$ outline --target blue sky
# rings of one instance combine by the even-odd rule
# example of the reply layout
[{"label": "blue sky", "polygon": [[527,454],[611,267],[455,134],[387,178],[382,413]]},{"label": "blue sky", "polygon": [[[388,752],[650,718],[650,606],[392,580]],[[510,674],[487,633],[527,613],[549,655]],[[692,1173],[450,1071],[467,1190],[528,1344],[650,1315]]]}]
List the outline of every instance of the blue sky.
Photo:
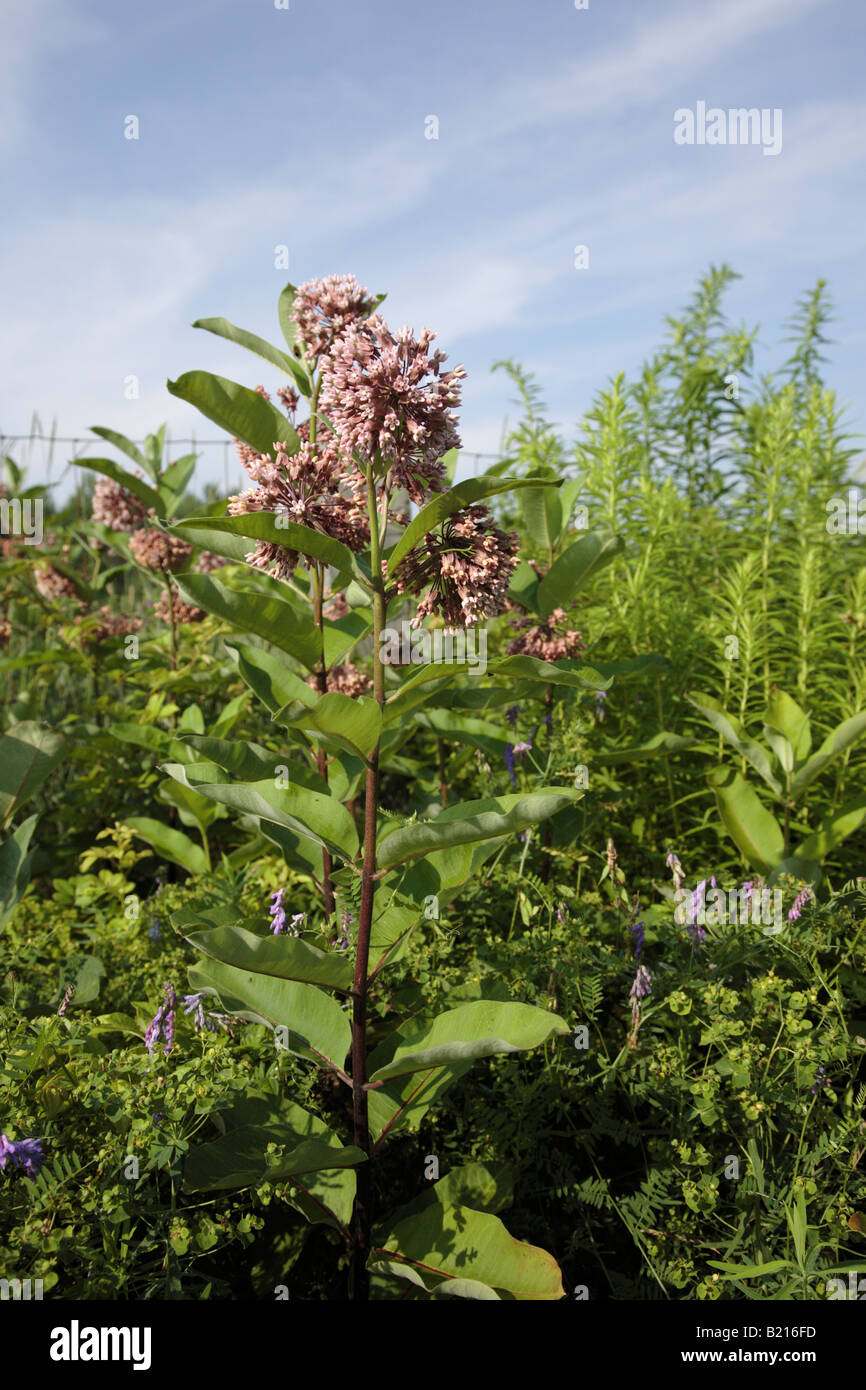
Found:
[{"label": "blue sky", "polygon": [[[866,412],[861,399],[866,287],[863,251],[866,7],[861,0],[590,0],[586,11],[569,0],[290,0],[286,11],[267,0],[0,0],[0,167],[5,208],[0,235],[0,433],[27,433],[34,410],[61,435],[83,435],[95,423],[138,437],[166,420],[173,436],[215,437],[218,430],[165,392],[165,379],[195,367],[275,387],[265,364],[189,326],[194,318],[219,315],[279,342],[275,300],[284,282],[349,271],[388,299],[383,311],[394,326],[432,327],[450,361],[467,365],[461,432],[467,451],[495,452],[514,392],[493,361],[512,356],[537,374],[553,418],[569,438],[595,392],[616,371],[634,372],[662,337],[664,315],[683,305],[706,267],[726,261],[742,275],[726,301],[733,321],[760,325],[756,365],[767,371],[785,356],[782,325],[797,298],[823,275],[837,304],[829,379],[850,406],[850,428],[866,433]],[[776,158],[754,145],[678,146],[673,141],[674,111],[701,102],[720,107],[781,108],[783,145]],[[223,449],[207,449],[198,477],[223,481]],[[575,245],[589,246],[589,270],[573,267]],[[140,399],[124,399],[124,377],[140,378]],[[273,265],[278,244],[289,247],[289,272]],[[139,140],[123,138],[128,115],[139,117]],[[439,139],[425,139],[425,119],[438,117]]]}]

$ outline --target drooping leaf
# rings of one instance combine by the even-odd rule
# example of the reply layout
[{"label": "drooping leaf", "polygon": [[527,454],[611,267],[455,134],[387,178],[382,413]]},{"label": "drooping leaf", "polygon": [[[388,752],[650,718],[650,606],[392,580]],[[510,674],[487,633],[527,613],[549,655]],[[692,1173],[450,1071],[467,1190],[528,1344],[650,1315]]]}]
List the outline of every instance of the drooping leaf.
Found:
[{"label": "drooping leaf", "polygon": [[771,870],[784,855],[784,836],[778,821],[759,799],[756,792],[742,776],[726,768],[718,768],[707,777],[715,794],[718,810],[725,828],[750,865],[765,872]]},{"label": "drooping leaf", "polygon": [[152,509],[162,515],[164,510],[159,493],[134,474],[124,469],[112,460],[88,457],[83,457],[75,461],[80,465],[109,478],[123,487],[132,494],[148,509]]},{"label": "drooping leaf", "polygon": [[772,770],[770,759],[765,749],[746,736],[739,719],[723,709],[715,698],[705,694],[687,693],[686,697],[731,747],[750,763],[778,797],[783,798],[784,789]]},{"label": "drooping leaf", "polygon": [[238,630],[253,633],[292,655],[312,672],[321,658],[321,637],[311,618],[298,612],[293,606],[276,598],[237,591],[208,576],[188,573],[177,578],[178,589],[186,600],[227,622]]},{"label": "drooping leaf", "polygon": [[547,617],[557,608],[567,609],[582,586],[614,560],[625,548],[624,538],[614,533],[603,531],[585,533],[559,556],[539,583],[534,603],[538,612]]},{"label": "drooping leaf", "polygon": [[333,998],[312,985],[243,970],[212,958],[207,958],[189,969],[189,979],[193,989],[212,988],[218,993],[227,1011],[274,1028],[286,1028],[287,1050],[333,1068],[341,1068],[352,1041],[348,1016]]},{"label": "drooping leaf", "polygon": [[525,795],[517,794],[453,805],[444,809],[434,821],[417,822],[385,831],[380,839],[377,851],[377,868],[388,868],[436,850],[514,833],[546,820],[583,794],[568,787],[550,787]]},{"label": "drooping leaf", "polygon": [[422,1212],[396,1224],[385,1241],[374,1250],[370,1260],[372,1269],[379,1260],[400,1260],[413,1266],[429,1288],[443,1279],[471,1279],[491,1288],[505,1290],[519,1300],[554,1301],[564,1297],[561,1273],[554,1259],[544,1250],[514,1239],[497,1216],[465,1207],[435,1203]]},{"label": "drooping leaf", "polygon": [[203,527],[209,530],[264,541],[297,551],[339,570],[349,570],[365,579],[368,573],[361,565],[356,555],[341,542],[328,535],[288,520],[277,512],[255,511],[238,515],[202,517],[176,523],[176,528],[182,533]]},{"label": "drooping leaf", "polygon": [[272,714],[300,700],[312,707],[318,698],[316,692],[287,667],[284,661],[264,649],[236,642],[228,641],[224,644],[237,661],[239,673],[248,686],[263,702]]},{"label": "drooping leaf", "polygon": [[824,769],[829,763],[866,733],[866,711],[861,711],[844,721],[828,735],[819,748],[796,772],[792,784],[792,796],[798,797]]},{"label": "drooping leaf", "polygon": [[382,724],[381,710],[376,700],[364,696],[353,698],[337,692],[331,692],[320,696],[313,706],[297,702],[275,714],[275,721],[287,727],[298,727],[311,734],[326,747],[338,746],[363,759],[369,758],[379,741]]},{"label": "drooping leaf", "polygon": [[275,443],[283,444],[289,454],[297,452],[300,442],[296,432],[283,414],[259,393],[243,385],[205,371],[188,371],[175,380],[166,382],[168,392],[194,406],[218,426],[263,454],[273,454]]},{"label": "drooping leaf", "polygon": [[846,838],[860,828],[866,819],[866,799],[860,797],[849,802],[837,811],[830,811],[823,817],[818,829],[800,843],[793,852],[797,858],[819,862]]},{"label": "drooping leaf", "polygon": [[352,987],[353,972],[351,962],[342,954],[324,952],[301,939],[287,936],[259,936],[237,925],[187,933],[187,941],[202,953],[242,970],[347,991]]},{"label": "drooping leaf", "polygon": [[369,1082],[384,1081],[413,1072],[428,1070],[434,1067],[457,1064],[496,1054],[524,1050],[538,1046],[553,1036],[569,1032],[569,1026],[549,1012],[527,1004],[482,1000],[461,1005],[441,1014],[416,1034],[401,1040],[392,1052],[386,1039],[368,1058]]},{"label": "drooping leaf", "polygon": [[123,823],[131,828],[143,839],[154,848],[159,856],[168,861],[177,864],[196,877],[210,872],[210,862],[205,850],[184,833],[150,817],[127,817]]},{"label": "drooping leaf", "polygon": [[0,738],[0,824],[4,823],[35,794],[63,758],[67,748],[67,741],[62,735],[35,721],[25,721],[12,725]]}]

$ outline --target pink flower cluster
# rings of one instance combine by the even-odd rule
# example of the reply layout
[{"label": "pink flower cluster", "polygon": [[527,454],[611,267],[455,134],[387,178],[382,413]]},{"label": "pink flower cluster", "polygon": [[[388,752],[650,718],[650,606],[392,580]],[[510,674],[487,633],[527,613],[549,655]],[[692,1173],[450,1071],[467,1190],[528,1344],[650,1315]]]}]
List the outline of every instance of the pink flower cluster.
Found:
[{"label": "pink flower cluster", "polygon": [[[350,663],[331,668],[327,675],[327,693],[339,693],[352,697],[368,694],[372,686],[372,682],[369,676],[364,672]],[[315,675],[307,680],[307,684],[314,688],[318,688]]]},{"label": "pink flower cluster", "polygon": [[193,552],[193,547],[179,537],[154,528],[135,530],[130,537],[130,549],[136,561],[146,569],[165,572],[177,572],[185,566]]},{"label": "pink flower cluster", "polygon": [[92,501],[92,514],[94,520],[106,526],[113,531],[128,532],[145,524],[149,513],[135,495],[118,483],[107,477],[99,477],[95,486]]},{"label": "pink flower cluster", "polygon": [[396,337],[378,313],[350,329],[335,342],[322,368],[321,408],[335,431],[341,448],[348,459],[357,451],[365,459],[376,461],[378,474],[388,474],[390,488],[406,490],[414,503],[422,504],[430,491],[441,491],[444,480],[443,454],[460,445],[454,408],[460,404],[460,381],[466,374],[462,365],[448,372],[440,371],[446,355],[429,349],[435,334],[424,329],[418,339],[405,326]]},{"label": "pink flower cluster", "polygon": [[359,320],[367,318],[373,311],[374,300],[352,275],[334,275],[319,279],[315,279],[300,286],[295,295],[292,318],[299,330],[303,344],[309,357],[315,360],[329,351],[336,339]]},{"label": "pink flower cluster", "polygon": [[[274,456],[253,454],[243,462],[247,472],[258,486],[229,499],[229,515],[263,511],[276,512],[290,522],[300,524],[337,539],[354,551],[360,551],[370,542],[368,516],[358,500],[342,492],[345,480],[337,453],[328,446],[312,449],[308,441],[303,441],[297,453],[288,455],[285,444],[274,443]],[[261,540],[247,556],[249,562],[278,578],[289,578],[299,563],[307,563],[292,548]]]},{"label": "pink flower cluster", "polygon": [[511,618],[511,628],[519,634],[509,644],[507,650],[509,654],[527,655],[549,662],[575,658],[584,651],[586,645],[579,632],[566,627],[567,615],[563,609],[555,608],[547,620],[538,623],[529,617]]},{"label": "pink flower cluster", "polygon": [[172,604],[170,610],[168,593],[164,591],[153,606],[153,615],[157,620],[167,623],[171,622],[171,611],[173,610],[175,624],[185,624],[201,622],[206,616],[205,611],[182,600],[177,591],[176,587],[172,584]]},{"label": "pink flower cluster", "polygon": [[397,593],[427,594],[419,602],[413,624],[417,628],[428,614],[437,613],[449,629],[468,627],[503,612],[506,603],[510,579],[518,560],[519,538],[515,532],[506,533],[497,527],[488,509],[476,504],[445,519],[437,530],[427,535],[419,545],[413,548],[396,569],[394,579]]},{"label": "pink flower cluster", "polygon": [[34,580],[36,588],[40,595],[48,601],[55,601],[59,599],[67,599],[78,600],[78,592],[74,583],[67,577],[50,565],[46,564],[37,567],[34,573]]}]

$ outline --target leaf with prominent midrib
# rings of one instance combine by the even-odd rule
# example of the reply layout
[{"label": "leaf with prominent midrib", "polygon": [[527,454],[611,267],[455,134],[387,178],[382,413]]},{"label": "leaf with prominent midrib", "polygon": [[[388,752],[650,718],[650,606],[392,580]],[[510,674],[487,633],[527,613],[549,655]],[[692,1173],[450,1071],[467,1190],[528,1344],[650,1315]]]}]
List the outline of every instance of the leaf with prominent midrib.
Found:
[{"label": "leaf with prominent midrib", "polygon": [[349,1018],[334,998],[312,985],[242,970],[211,958],[189,968],[189,980],[194,990],[211,987],[216,990],[229,1013],[237,1013],[275,1028],[282,1027],[288,1030],[288,1050],[322,1064],[322,1059],[341,1069],[351,1042]]},{"label": "leaf with prominent midrib", "polygon": [[470,1280],[495,1289],[503,1289],[519,1300],[554,1301],[564,1297],[561,1273],[553,1257],[546,1251],[513,1238],[497,1216],[460,1206],[435,1203],[422,1212],[396,1224],[385,1241],[374,1250],[369,1263],[374,1270],[377,1262],[398,1259],[410,1264],[421,1276],[428,1288],[436,1278]]},{"label": "leaf with prominent midrib", "polygon": [[186,938],[196,949],[209,956],[241,970],[333,988],[347,992],[351,990],[353,975],[351,961],[342,954],[324,952],[301,939],[288,936],[258,936],[238,925],[219,927],[213,930],[188,932]]},{"label": "leaf with prominent midrib", "polygon": [[566,787],[550,787],[525,795],[517,794],[453,805],[443,810],[436,819],[428,822],[417,822],[385,832],[377,846],[377,869],[388,868],[432,851],[514,833],[545,820],[581,796],[582,792]]},{"label": "leaf with prominent midrib", "polygon": [[521,1003],[481,1000],[464,1004],[441,1014],[416,1034],[401,1039],[395,1049],[390,1048],[388,1038],[368,1057],[368,1072],[371,1084],[439,1066],[453,1065],[492,1055],[529,1049],[540,1045],[556,1034],[569,1033],[569,1027],[563,1020],[535,1006]]}]

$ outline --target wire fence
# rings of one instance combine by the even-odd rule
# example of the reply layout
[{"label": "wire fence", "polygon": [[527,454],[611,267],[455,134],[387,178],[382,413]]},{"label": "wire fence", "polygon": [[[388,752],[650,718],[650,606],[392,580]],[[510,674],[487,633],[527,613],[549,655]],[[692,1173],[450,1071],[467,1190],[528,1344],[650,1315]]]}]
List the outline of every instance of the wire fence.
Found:
[{"label": "wire fence", "polygon": [[[60,436],[37,427],[26,434],[6,434],[0,431],[0,456],[8,455],[26,473],[29,483],[42,483],[57,489],[65,482],[75,483],[74,465],[89,453],[101,456],[107,448],[117,452],[101,438]],[[200,455],[192,488],[208,483],[222,485],[225,495],[242,490],[249,482],[240,465],[233,440],[224,436],[217,439],[190,437],[172,437],[166,430],[165,443],[165,458],[184,452],[195,452]],[[458,468],[461,476],[476,476],[486,466],[501,459],[503,454],[460,450]],[[56,476],[52,477],[58,467],[54,452],[61,445],[65,455]],[[142,438],[129,441],[140,448],[145,442]],[[71,447],[71,457],[65,452]]]}]

